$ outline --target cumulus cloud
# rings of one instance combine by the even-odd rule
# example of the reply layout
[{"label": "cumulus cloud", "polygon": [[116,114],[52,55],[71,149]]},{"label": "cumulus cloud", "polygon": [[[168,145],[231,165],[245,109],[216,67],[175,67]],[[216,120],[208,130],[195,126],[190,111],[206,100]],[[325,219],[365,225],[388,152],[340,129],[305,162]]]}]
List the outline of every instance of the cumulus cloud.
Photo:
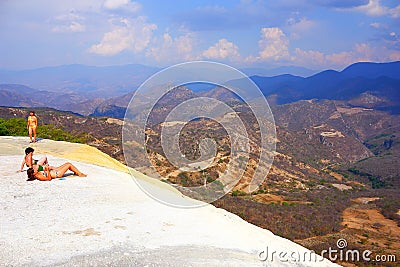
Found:
[{"label": "cumulus cloud", "polygon": [[289,48],[288,50],[289,41],[288,39],[281,29],[277,28],[262,28],[261,33],[261,39],[258,43],[260,49],[259,56],[260,60],[267,60],[271,59],[276,60],[284,59],[289,57]]},{"label": "cumulus cloud", "polygon": [[372,16],[380,16],[384,15],[388,13],[388,8],[384,6],[381,5],[379,0],[370,0],[368,4],[366,5],[355,8],[355,10],[357,10],[365,13]]},{"label": "cumulus cloud", "polygon": [[355,45],[351,51],[344,51],[336,53],[328,54],[324,54],[320,51],[310,50],[306,51],[296,47],[294,55],[291,58],[293,63],[309,67],[331,67],[341,68],[355,62],[361,62],[372,61],[379,62],[399,60],[400,58],[400,51],[393,49],[389,49],[385,47],[374,47],[369,44],[365,43],[360,43]]},{"label": "cumulus cloud", "polygon": [[295,48],[295,55],[291,57],[291,60],[301,64],[301,65],[308,66],[317,66],[325,64],[325,56],[322,52],[318,51],[310,50],[303,50],[299,48]]},{"label": "cumulus cloud", "polygon": [[86,29],[85,24],[84,26],[83,22],[85,19],[84,17],[78,14],[75,10],[71,10],[70,12],[56,16],[50,20],[50,23],[53,24],[52,31],[55,32],[84,32]]},{"label": "cumulus cloud", "polygon": [[210,47],[201,54],[206,58],[211,59],[222,59],[239,60],[240,58],[239,50],[237,46],[233,43],[225,39],[220,39],[216,44]]},{"label": "cumulus cloud", "polygon": [[146,51],[146,55],[152,58],[158,62],[169,63],[176,63],[180,61],[195,60],[199,58],[192,55],[195,37],[191,32],[181,36],[173,37],[168,33],[164,33],[161,37],[154,37],[151,44]]},{"label": "cumulus cloud", "polygon": [[115,11],[116,10],[122,10],[134,13],[138,12],[141,8],[141,6],[140,4],[136,2],[132,2],[129,0],[107,0],[103,3],[103,7],[107,10]]},{"label": "cumulus cloud", "polygon": [[393,8],[390,8],[381,4],[379,0],[369,0],[369,2],[368,3],[364,5],[351,8],[345,8],[342,10],[356,11],[364,13],[370,16],[381,16],[388,15],[394,18],[399,18],[400,16],[400,4]]},{"label": "cumulus cloud", "polygon": [[129,50],[135,53],[143,51],[148,45],[152,37],[153,31],[157,29],[156,25],[151,23],[147,23],[145,17],[139,17],[135,19],[120,19],[112,31],[105,33],[100,43],[94,45],[89,48],[89,51],[93,53],[108,56],[117,54],[125,50]]}]

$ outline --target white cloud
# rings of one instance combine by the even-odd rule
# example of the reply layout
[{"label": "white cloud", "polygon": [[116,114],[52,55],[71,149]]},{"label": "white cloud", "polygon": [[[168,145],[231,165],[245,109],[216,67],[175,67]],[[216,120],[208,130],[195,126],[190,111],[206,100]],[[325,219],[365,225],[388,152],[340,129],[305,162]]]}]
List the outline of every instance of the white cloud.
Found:
[{"label": "white cloud", "polygon": [[316,66],[323,65],[325,62],[325,57],[323,53],[319,51],[311,50],[306,51],[299,48],[295,48],[295,55],[291,57],[291,60],[294,61],[300,65],[307,66]]},{"label": "white cloud", "polygon": [[343,9],[343,10],[356,11],[364,13],[370,16],[381,16],[388,15],[394,18],[399,18],[400,16],[400,5],[397,6],[393,8],[390,8],[381,4],[379,0],[369,0],[368,4],[361,6],[356,7],[347,9]]},{"label": "white cloud", "polygon": [[281,29],[277,28],[262,28],[261,33],[261,39],[258,43],[260,48],[259,57],[261,61],[266,60],[279,60],[284,59],[289,57],[289,51],[288,49],[289,41],[288,39]]},{"label": "white cloud", "polygon": [[149,46],[146,51],[146,55],[152,58],[157,62],[170,63],[175,63],[183,61],[194,60],[200,59],[192,55],[194,43],[194,36],[191,32],[184,35],[176,37],[172,37],[169,33],[165,33],[160,37],[155,37]]},{"label": "white cloud", "polygon": [[78,14],[75,10],[71,10],[71,11],[65,14],[62,14],[55,17],[55,20],[62,21],[82,20],[84,20],[84,17]]},{"label": "white cloud", "polygon": [[237,46],[233,43],[223,38],[219,40],[216,44],[210,47],[201,54],[206,58],[211,59],[223,59],[238,60],[240,59],[240,55],[238,51],[239,50]]},{"label": "white cloud", "polygon": [[391,61],[400,61],[400,51],[398,50],[392,50],[390,54],[389,55],[388,59]]},{"label": "white cloud", "polygon": [[297,47],[294,54],[291,59],[293,63],[304,66],[318,68],[324,67],[327,68],[341,68],[346,66],[355,62],[367,62],[365,61],[382,62],[389,61],[400,60],[400,51],[396,50],[392,50],[385,47],[373,47],[368,44],[364,43],[360,43],[355,45],[351,51],[344,51],[336,53],[328,54],[323,54],[322,52],[313,50],[305,51]]},{"label": "white cloud", "polygon": [[296,47],[294,54],[291,59],[292,59],[293,63],[300,65],[305,66],[312,68],[323,68],[327,67],[332,68],[341,68],[355,62],[362,61],[369,61],[370,52],[365,44],[356,45],[353,51],[344,51],[327,55],[319,51],[313,50],[308,50],[306,51]]},{"label": "white cloud", "polygon": [[389,10],[389,14],[390,12],[391,17],[396,18],[400,18],[400,5],[396,6],[396,7]]},{"label": "white cloud", "polygon": [[303,34],[310,31],[315,27],[316,23],[304,17],[299,19],[296,19],[292,17],[287,20],[287,24],[289,25],[290,34],[290,38],[293,40],[300,39]]},{"label": "white cloud", "polygon": [[78,22],[74,21],[72,21],[65,25],[57,25],[52,28],[52,31],[55,32],[84,32],[86,29],[86,27],[82,24]]},{"label": "white cloud", "polygon": [[114,55],[119,53],[125,50],[129,50],[135,52],[135,53],[143,51],[148,45],[152,37],[153,31],[157,29],[157,25],[149,23],[147,23],[145,17],[139,17],[133,20],[125,19],[119,19],[119,25],[114,27],[112,31],[105,33],[100,43],[94,45],[89,48],[90,52],[102,55]]},{"label": "white cloud", "polygon": [[186,59],[190,59],[191,58],[190,53],[192,52],[193,46],[193,39],[191,35],[192,34],[186,34],[186,35],[175,38],[174,42],[175,42],[178,53],[184,55],[185,60]]},{"label": "white cloud", "polygon": [[287,20],[287,24],[289,25],[291,29],[298,31],[307,31],[311,29],[315,26],[315,22],[308,19],[309,18],[303,17],[301,18],[296,20],[295,18],[290,18]]},{"label": "white cloud", "polygon": [[388,13],[388,8],[381,5],[379,0],[370,0],[368,4],[363,6],[356,7],[355,10],[358,10],[363,12],[371,16],[380,16],[384,15]]},{"label": "white cloud", "polygon": [[374,23],[370,23],[370,27],[378,29],[387,28],[384,24],[376,22],[372,22]]},{"label": "white cloud", "polygon": [[333,66],[339,68],[349,65],[355,62],[363,62],[370,61],[366,55],[359,55],[354,51],[342,51],[344,52],[335,53],[327,55],[325,55],[325,60],[324,64],[321,64],[321,66]]},{"label": "white cloud", "polygon": [[140,4],[136,2],[132,2],[129,0],[107,0],[103,3],[103,7],[108,10],[125,10],[134,13],[138,12],[141,8],[141,6]]},{"label": "white cloud", "polygon": [[54,32],[83,32],[87,29],[83,23],[83,21],[86,19],[75,10],[73,9],[67,13],[56,16],[52,19],[50,19],[48,23],[55,24],[52,28],[53,33]]},{"label": "white cloud", "polygon": [[[249,55],[244,61],[248,63],[263,62],[271,62],[281,64],[291,64],[315,69],[332,68],[340,69],[352,63],[365,61],[380,62],[400,60],[400,51],[395,47],[398,47],[397,35],[395,31],[387,33],[394,40],[387,40],[385,44],[373,46],[371,44],[363,43],[355,44],[351,50],[334,53],[326,53],[316,50],[304,50],[296,47],[293,51],[289,50],[289,41],[284,32],[278,28],[263,28],[261,31],[261,39],[259,42],[260,51],[258,56]],[[369,26],[376,28],[381,28],[388,27],[383,24],[373,23]]]}]

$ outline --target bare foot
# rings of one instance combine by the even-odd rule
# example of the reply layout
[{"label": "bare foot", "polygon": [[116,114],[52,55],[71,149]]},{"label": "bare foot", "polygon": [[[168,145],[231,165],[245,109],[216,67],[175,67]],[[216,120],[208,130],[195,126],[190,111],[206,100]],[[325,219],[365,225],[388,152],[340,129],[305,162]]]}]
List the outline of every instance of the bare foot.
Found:
[{"label": "bare foot", "polygon": [[79,173],[78,176],[81,177],[87,177],[87,175],[82,173]]}]

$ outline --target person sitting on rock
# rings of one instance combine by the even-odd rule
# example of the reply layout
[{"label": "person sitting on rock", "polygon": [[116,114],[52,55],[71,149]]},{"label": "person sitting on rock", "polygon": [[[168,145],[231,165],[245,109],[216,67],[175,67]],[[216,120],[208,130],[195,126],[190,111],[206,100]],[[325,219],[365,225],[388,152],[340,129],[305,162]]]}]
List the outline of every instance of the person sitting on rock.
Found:
[{"label": "person sitting on rock", "polygon": [[75,166],[68,162],[58,167],[53,167],[53,169],[50,169],[48,165],[45,165],[43,171],[39,171],[34,169],[35,168],[29,168],[27,171],[28,181],[38,180],[43,181],[49,181],[56,178],[60,178],[64,176],[65,173],[69,170],[80,177],[86,177],[87,175],[79,171]]},{"label": "person sitting on rock", "polygon": [[[43,166],[49,164],[46,156],[44,156],[39,160],[37,160],[33,159],[33,155],[34,149],[31,147],[27,147],[25,150],[25,155],[23,160],[21,164],[21,168],[16,172],[22,172],[25,164],[29,168],[33,168],[37,170],[38,171],[42,171],[44,170]],[[54,167],[50,167],[51,170]]]}]

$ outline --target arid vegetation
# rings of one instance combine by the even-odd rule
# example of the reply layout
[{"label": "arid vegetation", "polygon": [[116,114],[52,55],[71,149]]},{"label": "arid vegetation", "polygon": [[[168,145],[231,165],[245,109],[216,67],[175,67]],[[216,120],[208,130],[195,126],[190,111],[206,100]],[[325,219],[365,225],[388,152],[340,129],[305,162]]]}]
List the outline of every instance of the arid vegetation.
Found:
[{"label": "arid vegetation", "polygon": [[[317,252],[335,246],[336,239],[345,238],[349,243],[349,249],[369,249],[375,253],[386,253],[397,254],[400,249],[400,238],[393,234],[400,225],[399,140],[400,117],[378,111],[351,109],[342,103],[301,101],[292,105],[279,106],[274,109],[277,125],[277,150],[273,164],[264,182],[255,191],[248,193],[245,184],[257,162],[257,129],[251,116],[247,117],[246,109],[241,110],[240,116],[246,121],[246,125],[253,147],[245,176],[231,192],[212,204],[236,214],[251,223],[270,230],[274,233],[295,241]],[[161,125],[156,123],[149,127],[146,151],[154,167],[163,178],[164,182],[186,186],[196,186],[212,183],[222,191],[223,184],[216,183],[230,162],[230,139],[222,127],[212,120],[201,119],[193,121],[182,128],[179,145],[182,152],[188,159],[198,159],[200,155],[200,140],[207,138],[214,139],[216,146],[216,157],[208,168],[196,172],[190,171],[179,171],[167,159],[162,150],[159,136]],[[40,120],[39,137],[60,140],[83,142],[97,147],[124,163],[120,137],[122,121],[115,119],[78,116],[74,114],[39,108],[36,112]],[[28,110],[19,108],[0,108],[0,133],[6,135],[26,135],[26,123],[24,119],[27,115]],[[299,113],[308,116],[310,108],[316,112],[305,119],[292,120],[292,115]],[[370,263],[357,262],[361,266],[369,266]],[[362,199],[374,199],[363,204]],[[142,154],[140,148],[132,148]],[[155,116],[154,121],[162,118]],[[390,221],[394,224],[387,228]],[[343,105],[336,110],[337,105]]]}]

